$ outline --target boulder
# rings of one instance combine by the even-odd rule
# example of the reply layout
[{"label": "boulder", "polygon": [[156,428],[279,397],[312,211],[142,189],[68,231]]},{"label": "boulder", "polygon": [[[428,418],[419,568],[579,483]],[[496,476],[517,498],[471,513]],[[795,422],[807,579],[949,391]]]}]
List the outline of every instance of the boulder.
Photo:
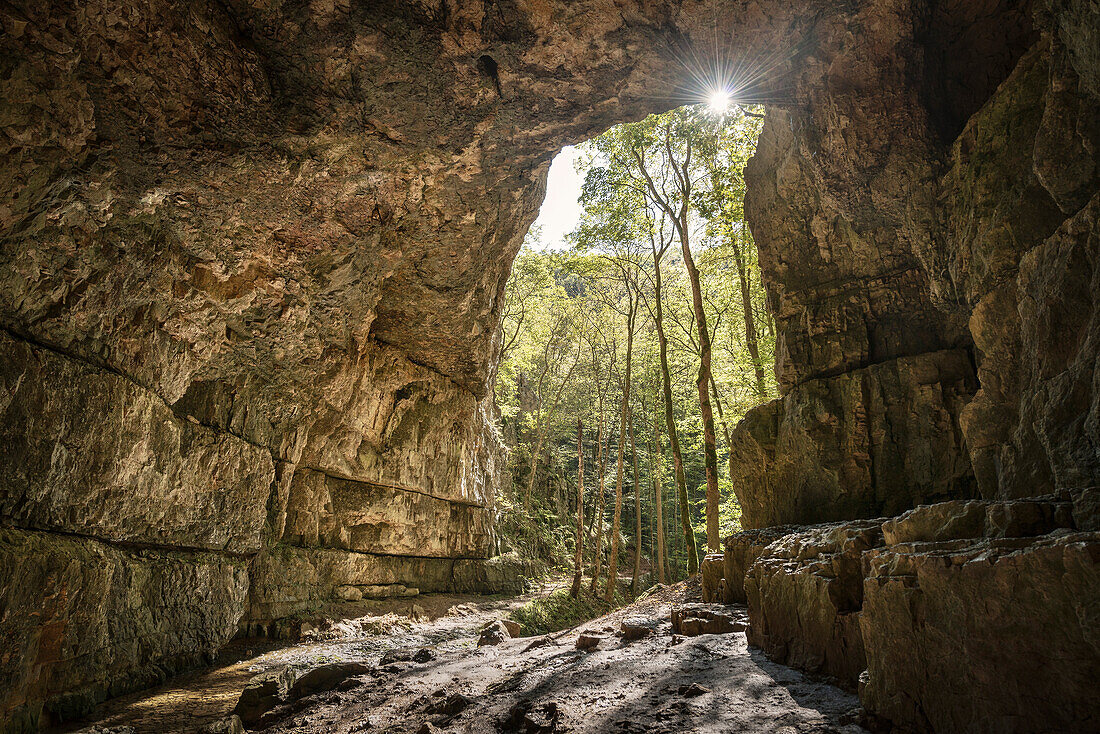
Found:
[{"label": "boulder", "polygon": [[241,694],[233,711],[246,726],[258,723],[265,714],[287,701],[289,692],[296,679],[294,670],[289,665],[281,668],[264,672],[251,678]]},{"label": "boulder", "polygon": [[725,634],[744,631],[747,626],[743,611],[736,608],[718,604],[689,604],[673,606],[671,613],[673,633],[685,636],[695,636],[703,634]]},{"label": "boulder", "polygon": [[648,637],[656,634],[659,624],[658,620],[650,618],[640,617],[627,617],[622,620],[620,624],[620,631],[624,641],[634,641]]},{"label": "boulder", "polygon": [[287,691],[286,698],[292,700],[302,698],[316,693],[335,689],[349,679],[369,673],[370,669],[367,665],[356,662],[341,662],[324,665],[299,674]]},{"label": "boulder", "polygon": [[363,592],[359,587],[348,585],[343,585],[335,588],[334,595],[339,599],[344,601],[353,602],[361,600],[364,596]]},{"label": "boulder", "polygon": [[502,620],[495,620],[481,629],[477,645],[478,647],[487,646],[494,646],[512,638],[509,630]]},{"label": "boulder", "polygon": [[475,703],[475,699],[460,693],[452,693],[442,700],[432,704],[427,707],[426,712],[433,714],[440,714],[453,717]]},{"label": "boulder", "polygon": [[716,600],[727,604],[747,602],[744,590],[744,580],[746,572],[770,543],[786,535],[799,530],[799,526],[777,526],[767,528],[746,530],[729,536],[724,540],[723,565],[722,572],[724,585],[721,589],[721,598]]},{"label": "boulder", "polygon": [[585,631],[578,636],[575,644],[576,648],[585,651],[590,651],[595,649],[606,639],[604,635],[595,632]]},{"label": "boulder", "polygon": [[199,732],[199,734],[247,734],[240,717],[234,714],[206,725]]},{"label": "boulder", "polygon": [[719,553],[707,553],[704,557],[700,566],[701,578],[701,592],[704,603],[725,601],[718,598],[719,586],[723,578],[723,555]]},{"label": "boulder", "polygon": [[690,698],[697,697],[710,692],[711,689],[704,686],[696,682],[689,684],[685,684],[678,687],[677,691],[679,695]]}]

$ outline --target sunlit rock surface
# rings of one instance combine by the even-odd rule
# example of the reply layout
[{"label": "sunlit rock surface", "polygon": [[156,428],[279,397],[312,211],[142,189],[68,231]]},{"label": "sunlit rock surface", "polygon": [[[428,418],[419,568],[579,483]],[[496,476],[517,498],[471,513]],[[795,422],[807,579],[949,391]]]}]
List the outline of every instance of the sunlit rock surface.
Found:
[{"label": "sunlit rock surface", "polygon": [[0,668],[0,701],[9,731],[36,730],[44,700],[48,718],[64,720],[80,716],[107,697],[158,684],[169,675],[207,661],[232,637],[243,612],[248,591],[248,570],[245,561],[209,553],[159,552],[120,549],[97,541],[34,531],[0,529],[0,607],[3,611],[3,664]]},{"label": "sunlit rock surface", "polygon": [[953,350],[891,360],[829,378],[819,378],[797,385],[781,398],[753,409],[740,425],[733,439],[735,485],[742,503],[742,522],[745,527],[821,522],[897,513],[917,504],[977,494],[958,416],[977,385],[968,352]]},{"label": "sunlit rock surface", "polygon": [[1091,730],[1100,722],[1100,703],[1094,693],[1100,663],[1100,532],[1073,532],[1071,522],[1048,534],[1043,533],[1060,514],[1058,509],[1023,505],[1022,515],[1030,519],[1006,526],[999,521],[1019,503],[988,504],[983,529],[954,525],[928,534],[937,520],[956,519],[954,506],[937,518],[902,519],[899,525],[922,525],[927,532],[906,533],[912,540],[891,542],[864,555],[865,580],[860,621],[869,670],[859,689],[862,703],[871,715],[915,731],[1000,731],[1071,732]]},{"label": "sunlit rock surface", "polygon": [[[555,3],[526,7],[479,3],[149,3],[16,3],[1,11],[4,103],[0,191],[0,315],[4,418],[0,523],[35,532],[36,543],[110,554],[116,567],[164,589],[165,599],[119,598],[134,616],[192,604],[197,613],[164,617],[181,650],[215,648],[236,622],[252,631],[332,596],[336,587],[385,585],[474,591],[517,588],[523,563],[485,562],[492,545],[491,516],[503,462],[489,386],[495,368],[502,290],[514,255],[540,204],[548,163],[561,146],[670,105],[679,97],[694,37],[713,39],[714,15],[701,6],[647,3],[621,9],[596,3]],[[0,716],[35,728],[84,709],[49,702],[98,679],[93,665],[61,674],[53,656],[25,666],[21,654],[4,649],[0,664],[23,698],[4,700]],[[235,602],[199,595],[151,559],[217,552],[235,571]],[[3,639],[20,639],[36,613],[38,595],[4,581]],[[787,10],[755,8],[736,17],[763,47],[794,23]],[[71,609],[95,609],[105,619],[128,612],[99,604],[87,564],[72,565]],[[178,655],[176,648],[137,644],[116,666],[138,670]],[[75,625],[62,607],[48,624]]]}]

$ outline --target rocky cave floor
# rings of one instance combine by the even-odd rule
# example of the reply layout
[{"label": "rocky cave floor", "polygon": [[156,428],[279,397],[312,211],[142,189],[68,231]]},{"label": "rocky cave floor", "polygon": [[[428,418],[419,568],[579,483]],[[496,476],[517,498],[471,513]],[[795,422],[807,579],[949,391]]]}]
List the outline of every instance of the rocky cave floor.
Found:
[{"label": "rocky cave floor", "polygon": [[[425,595],[411,601],[374,605],[369,616],[329,622],[296,643],[240,639],[221,654],[232,661],[175,678],[161,687],[108,701],[83,731],[164,734],[171,732],[240,732],[228,718],[247,686],[258,705],[245,725],[248,731],[342,734],[357,732],[718,732],[804,734],[860,734],[856,696],[766,659],[759,650],[749,648],[743,631],[689,636],[673,634],[672,612],[698,600],[698,581],[662,588],[630,606],[566,631],[543,637],[506,637],[497,644],[478,645],[480,631],[517,607],[556,587],[551,584],[527,595],[502,600],[475,596]],[[721,610],[738,630],[746,618],[744,607],[730,606]],[[623,634],[625,619],[628,627],[649,626],[654,632],[634,641]],[[577,647],[582,634],[597,645],[588,652]]]}]

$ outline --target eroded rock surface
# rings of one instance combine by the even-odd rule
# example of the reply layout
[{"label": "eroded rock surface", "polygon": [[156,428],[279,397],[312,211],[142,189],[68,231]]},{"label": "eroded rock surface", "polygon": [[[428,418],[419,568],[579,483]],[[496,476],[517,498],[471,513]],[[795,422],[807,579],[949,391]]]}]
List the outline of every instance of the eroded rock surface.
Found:
[{"label": "eroded rock surface", "polygon": [[726,538],[723,542],[722,582],[719,584],[723,598],[719,599],[725,603],[746,603],[744,580],[749,569],[771,543],[800,529],[795,526],[774,526],[767,528],[742,531]]},{"label": "eroded rock surface", "polygon": [[1100,534],[1063,532],[1034,538],[998,538],[900,544],[868,552],[861,625],[869,671],[859,690],[864,707],[876,717],[915,731],[998,731],[1075,732],[1093,729],[1100,720],[1100,703],[1095,695],[1095,682],[1100,674]]},{"label": "eroded rock surface", "polygon": [[[1082,0],[970,3],[893,0],[812,7],[768,0],[716,9],[704,3],[402,3],[146,2],[71,1],[8,4],[1,11],[5,114],[0,147],[0,410],[3,414],[0,508],[9,566],[29,569],[25,588],[3,580],[1,679],[9,681],[0,717],[31,729],[81,708],[85,690],[95,698],[217,647],[237,623],[259,630],[351,587],[498,589],[523,584],[517,563],[485,560],[491,543],[489,519],[502,459],[488,386],[495,368],[502,290],[514,255],[542,197],[548,161],[560,147],[685,98],[683,60],[707,56],[717,38],[737,39],[729,68],[767,69],[744,93],[770,106],[757,153],[746,173],[747,208],[774,320],[781,399],[752,411],[734,434],[735,485],[748,527],[894,516],[922,503],[1070,494],[1076,528],[1096,527],[1100,465],[1098,168],[1100,79],[1096,7]],[[845,582],[814,574],[843,551],[772,561],[793,566],[782,608]],[[767,575],[751,542],[726,577],[726,597],[758,566],[761,599],[785,574]],[[1054,540],[992,565],[1037,571],[1060,545]],[[981,620],[987,609],[960,576],[944,572],[956,600]],[[998,520],[964,508],[958,522],[981,541]],[[96,642],[40,655],[19,645],[50,645],[94,629]],[[1050,625],[1075,630],[1068,606],[1051,597]],[[72,650],[101,650],[95,663],[69,663]],[[47,588],[61,582],[70,591],[54,610]],[[1086,580],[1096,557],[1072,549]],[[176,583],[209,591],[184,598]],[[1061,691],[1069,711],[1078,687]]]},{"label": "eroded rock surface", "polygon": [[770,544],[749,569],[744,578],[744,588],[749,608],[749,643],[761,648],[772,658],[796,668],[830,677],[846,688],[854,690],[866,665],[864,646],[859,625],[863,588],[862,555],[866,551],[882,543],[881,521],[858,521],[815,527],[782,537]]},{"label": "eroded rock surface", "polygon": [[93,540],[41,532],[0,528],[0,605],[5,648],[0,671],[0,704],[10,730],[37,729],[44,701],[53,721],[71,721],[84,715],[105,698],[163,682],[166,676],[208,660],[234,634],[245,607],[248,589],[248,570],[244,561],[210,553],[125,550]]},{"label": "eroded rock surface", "polygon": [[[1078,527],[1075,517],[1091,518],[1091,514],[1074,512],[1092,492],[1068,492],[1055,496],[1010,500],[963,500],[920,506],[896,518],[828,524],[804,528],[771,528],[779,536],[758,552],[743,579],[749,614],[748,640],[770,657],[858,691],[870,724],[915,732],[994,731],[1004,730],[1070,732],[1090,728],[1099,715],[1094,698],[1087,691],[1095,671],[1100,618],[1090,610],[1100,608],[1100,534]],[[748,549],[763,531],[747,531],[727,539],[727,551]],[[1039,670],[1044,683],[1031,685]]]},{"label": "eroded rock surface", "polygon": [[[202,2],[181,7],[164,1],[125,8],[99,2],[16,3],[0,11],[5,72],[0,81],[5,107],[0,205],[0,314],[4,420],[0,522],[22,528],[83,536],[110,544],[139,543],[150,555],[211,550],[252,557],[245,627],[259,630],[344,586],[399,585],[415,588],[502,589],[522,583],[510,564],[484,565],[491,543],[490,514],[503,460],[487,383],[495,369],[500,307],[510,262],[538,208],[550,159],[561,146],[655,109],[652,84],[678,85],[677,49],[711,26],[709,14],[649,2],[623,12],[594,3],[498,8],[477,3],[294,4]],[[209,618],[182,615],[174,633],[197,649],[224,635],[220,622],[242,608],[210,598]],[[19,679],[32,710],[56,692]],[[136,651],[133,667],[168,663],[157,646]],[[20,592],[10,615],[36,614],[35,597]],[[756,10],[742,20],[763,27],[769,16]],[[5,650],[3,666],[26,670]]]}]

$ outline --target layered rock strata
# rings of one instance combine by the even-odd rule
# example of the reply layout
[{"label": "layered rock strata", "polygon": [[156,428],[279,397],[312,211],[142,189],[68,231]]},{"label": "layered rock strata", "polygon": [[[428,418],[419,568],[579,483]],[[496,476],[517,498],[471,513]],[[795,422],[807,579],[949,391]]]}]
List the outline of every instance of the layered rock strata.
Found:
[{"label": "layered rock strata", "polygon": [[1092,730],[1100,723],[1100,704],[1095,695],[1095,683],[1100,672],[1100,533],[1065,530],[1037,537],[993,536],[928,542],[906,541],[868,552],[864,559],[866,577],[860,621],[868,668],[860,687],[861,703],[875,717],[913,731],[994,731],[1075,732]]},{"label": "layered rock strata", "polygon": [[[777,370],[783,397],[750,412],[734,434],[734,488],[743,505],[746,528],[892,515],[918,504],[963,497],[1011,498],[1095,486],[1100,469],[1095,368],[1100,352],[1096,306],[1100,123],[1093,56],[1080,50],[1097,15],[1070,2],[1031,7],[1000,4],[970,18],[961,6],[942,7],[930,19],[929,33],[943,32],[941,40],[926,40],[923,62],[969,90],[965,104],[959,95],[928,96],[894,64],[874,64],[875,53],[906,55],[917,28],[892,19],[848,46],[840,41],[830,65],[805,69],[823,77],[805,86],[829,97],[803,111],[771,115],[747,172],[747,207],[777,323]],[[988,55],[982,64],[963,70],[937,43],[972,41]],[[890,104],[867,110],[861,91],[886,78]],[[856,15],[873,16],[884,6],[867,5]]]},{"label": "layered rock strata", "polygon": [[[1097,214],[1100,77],[1095,8],[1080,0],[1010,3],[859,2],[810,8],[788,3],[578,3],[386,2],[380,3],[152,2],[131,6],[94,1],[8,4],[0,11],[4,108],[0,163],[0,403],[6,452],[0,452],[0,524],[23,539],[6,546],[11,566],[66,568],[3,582],[2,640],[52,640],[104,629],[90,659],[4,648],[0,658],[7,691],[0,718],[33,730],[143,676],[217,647],[237,616],[257,625],[332,597],[337,586],[398,584],[426,589],[503,582],[507,564],[488,565],[489,514],[501,463],[488,384],[494,370],[502,292],[511,261],[541,199],[549,159],[561,146],[688,98],[691,60],[707,56],[717,38],[737,39],[720,68],[748,69],[742,96],[770,105],[758,151],[746,173],[747,207],[774,318],[781,400],[752,412],[735,435],[736,485],[748,525],[836,521],[894,515],[923,502],[976,497],[1006,499],[1074,489],[1075,516],[1096,517],[1099,459]],[[167,636],[157,643],[107,620],[134,617]],[[33,591],[69,578],[55,615]],[[1051,600],[1051,623],[1074,629],[1066,604]],[[195,582],[176,565],[220,570]]]},{"label": "layered rock strata", "polygon": [[106,697],[162,683],[167,676],[211,659],[236,631],[247,601],[249,578],[245,560],[214,553],[125,549],[86,538],[60,536],[55,533],[0,528],[0,605],[5,648],[0,673],[0,703],[9,731],[36,729],[45,716],[60,721],[80,716]]},{"label": "layered rock strata", "polygon": [[875,520],[821,526],[784,536],[770,544],[745,573],[743,587],[750,612],[749,643],[763,649],[771,658],[796,668],[831,677],[843,687],[854,690],[866,665],[860,625],[863,591],[862,554],[882,542],[881,523]]},{"label": "layered rock strata", "polygon": [[[1000,501],[955,501],[919,507],[896,518],[789,528],[762,551],[741,580],[748,601],[749,641],[773,658],[858,691],[870,725],[905,732],[968,732],[995,731],[1066,732],[1090,730],[1100,718],[1100,706],[1091,692],[1097,672],[1100,594],[1100,532],[1077,525],[1077,518],[1094,519],[1077,511],[1085,492],[1055,497]],[[726,541],[726,558],[757,541],[760,531],[748,531],[742,543],[734,535]],[[737,577],[722,580],[735,586]]]},{"label": "layered rock strata", "polygon": [[[730,538],[723,558],[731,577],[709,583],[732,597],[741,582],[757,630],[749,636],[773,656],[850,684],[865,663],[860,696],[873,722],[912,732],[1075,731],[1097,728],[1100,714],[1086,680],[1096,672],[1099,598],[1096,541],[1100,451],[1096,365],[1100,359],[1097,310],[1100,119],[1095,42],[1100,15],[1080,2],[972,6],[941,4],[930,14],[922,41],[895,18],[851,37],[828,62],[804,72],[820,74],[821,104],[769,117],[747,177],[747,208],[776,320],[780,399],[751,411],[734,434],[734,488],[743,505],[746,528],[839,521],[846,528],[932,502],[881,526],[881,540],[846,560],[838,545],[803,554],[800,548],[825,531],[818,525],[768,545],[746,573],[735,566],[754,540]],[[918,67],[874,63],[877,52],[923,44],[922,68],[937,81],[903,79]],[[879,82],[884,91],[868,109],[863,92]],[[856,13],[869,17],[885,7],[866,5]]]}]

